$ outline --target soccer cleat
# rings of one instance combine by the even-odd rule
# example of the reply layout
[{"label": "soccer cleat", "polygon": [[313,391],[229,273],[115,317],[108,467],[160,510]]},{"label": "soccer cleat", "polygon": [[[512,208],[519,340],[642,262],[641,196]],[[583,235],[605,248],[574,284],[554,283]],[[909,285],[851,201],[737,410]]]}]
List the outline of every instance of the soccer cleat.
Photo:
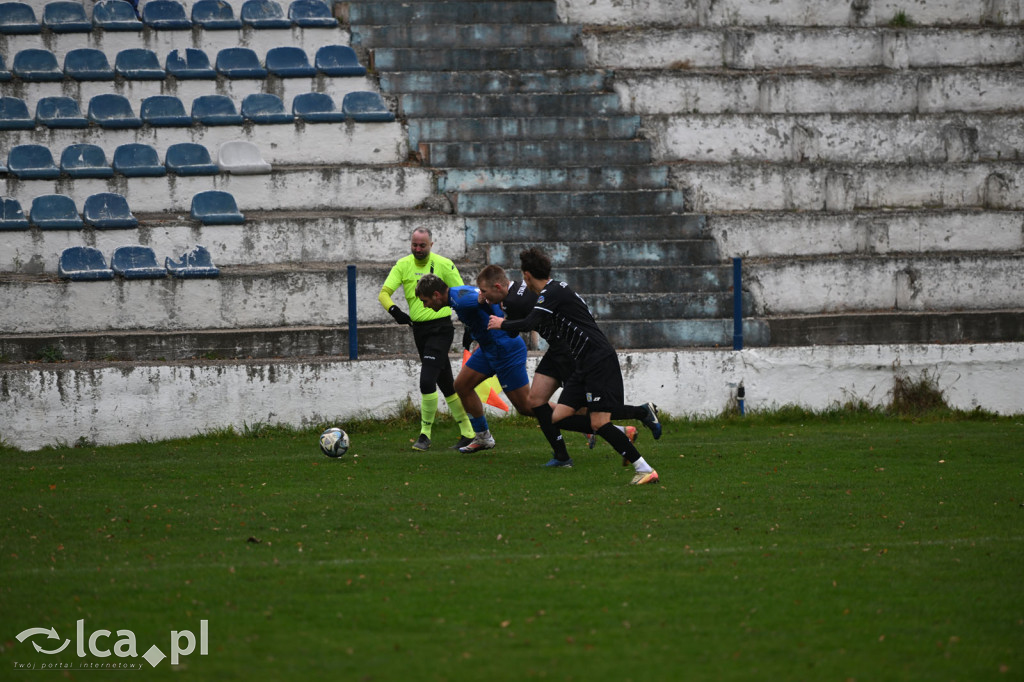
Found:
[{"label": "soccer cleat", "polygon": [[488,433],[487,435],[478,434],[468,445],[459,448],[460,452],[468,454],[483,450],[491,449],[495,447],[496,443],[492,436]]},{"label": "soccer cleat", "polygon": [[644,425],[651,430],[654,439],[657,440],[661,437],[662,429],[660,422],[657,415],[657,407],[653,402],[648,402],[643,407],[647,413],[641,420]]},{"label": "soccer cleat", "polygon": [[544,465],[545,467],[558,468],[573,468],[573,461],[571,457],[566,460],[560,460],[554,457]]},{"label": "soccer cleat", "polygon": [[425,451],[429,449],[431,444],[431,440],[425,434],[421,433],[418,438],[412,446],[412,449],[419,451]]},{"label": "soccer cleat", "polygon": [[587,441],[589,449],[594,449],[596,444],[597,438],[596,433],[592,433],[588,434],[585,434]]},{"label": "soccer cleat", "polygon": [[473,440],[473,438],[464,436],[460,436],[460,437],[456,444],[450,447],[450,449],[459,450],[463,447],[468,446]]},{"label": "soccer cleat", "polygon": [[655,483],[659,483],[659,477],[656,471],[652,470],[651,472],[645,473],[636,473],[629,485],[641,485]]}]

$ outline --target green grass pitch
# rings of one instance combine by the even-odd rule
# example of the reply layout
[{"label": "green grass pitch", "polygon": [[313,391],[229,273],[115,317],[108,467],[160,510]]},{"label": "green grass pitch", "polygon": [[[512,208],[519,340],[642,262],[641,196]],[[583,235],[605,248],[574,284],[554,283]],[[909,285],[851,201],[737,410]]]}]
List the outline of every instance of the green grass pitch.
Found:
[{"label": "green grass pitch", "polygon": [[[570,470],[544,469],[549,453],[537,428],[525,418],[492,421],[498,448],[468,457],[446,449],[458,435],[448,421],[437,426],[431,452],[411,451],[416,426],[403,421],[345,423],[354,444],[346,456],[332,461],[319,453],[315,433],[265,427],[174,442],[50,449],[29,453],[0,448],[0,615],[0,679],[111,679],[93,664],[135,664],[145,671],[132,679],[269,680],[885,680],[1024,680],[1024,426],[1021,418],[908,418],[852,413],[668,421],[659,442],[641,427],[640,450],[661,474],[661,485],[627,487],[631,474],[603,444],[591,452],[579,434],[566,435],[577,466]],[[154,645],[167,657],[154,667],[141,657]],[[37,633],[17,639],[29,628],[55,629],[56,639]],[[60,673],[27,671],[45,665],[61,667]]]}]

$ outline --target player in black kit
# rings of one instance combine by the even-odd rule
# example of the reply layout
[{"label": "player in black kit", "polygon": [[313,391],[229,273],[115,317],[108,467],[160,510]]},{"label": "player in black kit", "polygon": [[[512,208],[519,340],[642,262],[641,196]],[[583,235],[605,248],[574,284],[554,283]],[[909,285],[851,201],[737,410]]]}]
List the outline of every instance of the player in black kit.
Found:
[{"label": "player in black kit", "polygon": [[[574,371],[565,383],[557,405],[553,409],[552,424],[571,430],[590,430],[602,438],[634,466],[636,473],[630,484],[639,485],[659,482],[658,474],[643,458],[628,437],[611,422],[612,413],[624,404],[624,387],[617,353],[598,326],[583,299],[564,282],[551,280],[551,260],[537,248],[531,248],[520,253],[521,269],[526,287],[538,296],[527,317],[515,321],[494,316],[490,319],[489,328],[515,333],[536,329],[548,343],[563,342],[574,361]],[[589,416],[576,414],[578,409],[588,407]],[[580,428],[582,420],[587,426]]]}]

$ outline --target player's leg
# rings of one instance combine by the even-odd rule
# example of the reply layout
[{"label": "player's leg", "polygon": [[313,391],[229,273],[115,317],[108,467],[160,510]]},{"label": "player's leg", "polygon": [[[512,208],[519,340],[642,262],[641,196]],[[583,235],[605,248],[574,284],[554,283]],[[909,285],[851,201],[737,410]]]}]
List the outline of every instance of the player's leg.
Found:
[{"label": "player's leg", "polygon": [[[553,466],[571,466],[571,461],[560,428],[553,423],[553,406],[549,399],[562,384],[557,378],[540,373],[539,366],[531,385],[528,399],[534,416],[537,420],[542,432],[552,448],[552,460],[556,463],[548,462]],[[556,464],[562,462],[568,464]]]},{"label": "player's leg", "polygon": [[463,366],[455,380],[455,389],[470,418],[470,422],[475,435],[471,442],[459,448],[460,452],[469,453],[492,448],[496,445],[490,432],[482,401],[476,393],[475,388],[494,373],[489,361],[478,347]]},{"label": "player's leg", "polygon": [[624,392],[620,366],[616,355],[612,354],[588,367],[584,380],[589,405],[591,426],[593,432],[606,441],[623,457],[632,464],[636,473],[630,484],[638,485],[658,482],[659,478],[657,473],[644,459],[625,433],[619,430],[611,420],[611,412],[623,403]]},{"label": "player's leg", "polygon": [[419,380],[421,425],[419,435],[412,447],[416,450],[424,451],[430,448],[432,427],[436,413],[438,401],[437,388],[437,379],[441,370],[440,364],[437,359],[437,343],[432,340],[440,328],[437,324],[413,325],[413,336],[421,362]]}]

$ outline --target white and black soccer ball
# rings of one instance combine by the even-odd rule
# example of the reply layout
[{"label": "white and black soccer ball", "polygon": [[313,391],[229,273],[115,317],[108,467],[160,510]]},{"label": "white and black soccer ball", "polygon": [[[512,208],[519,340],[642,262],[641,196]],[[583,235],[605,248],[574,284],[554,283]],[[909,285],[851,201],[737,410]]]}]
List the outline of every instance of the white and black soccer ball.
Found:
[{"label": "white and black soccer ball", "polygon": [[338,427],[332,427],[327,429],[320,435],[319,439],[320,449],[326,456],[334,458],[341,457],[346,453],[350,446],[350,441],[346,432]]}]

